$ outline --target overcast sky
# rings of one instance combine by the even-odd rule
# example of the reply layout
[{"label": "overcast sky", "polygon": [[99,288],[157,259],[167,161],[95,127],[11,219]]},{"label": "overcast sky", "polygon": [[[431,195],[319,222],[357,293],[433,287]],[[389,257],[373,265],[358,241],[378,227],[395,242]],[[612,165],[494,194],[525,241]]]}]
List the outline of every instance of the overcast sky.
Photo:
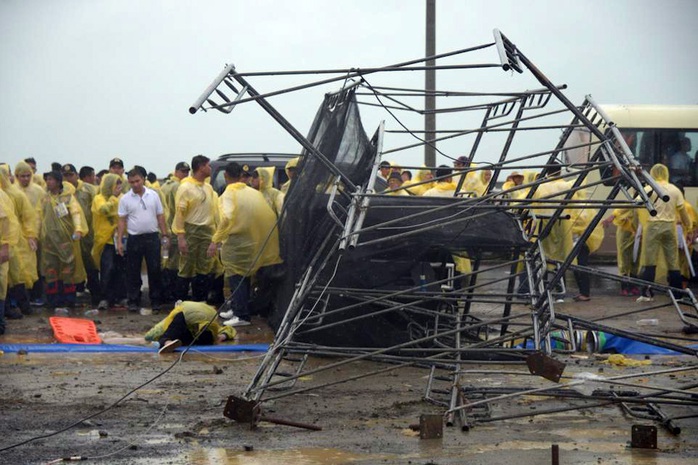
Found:
[{"label": "overcast sky", "polygon": [[[40,171],[47,171],[51,161],[104,168],[114,155],[123,158],[128,167],[138,163],[162,176],[173,169],[175,163],[201,153],[213,158],[227,152],[260,151],[299,152],[300,146],[254,103],[242,105],[228,115],[212,112],[189,115],[188,108],[227,63],[234,63],[239,71],[365,67],[385,65],[424,56],[425,0],[356,0],[352,2],[324,0],[218,0],[0,0],[0,160],[13,164],[30,155],[37,159]],[[603,103],[698,104],[697,0],[639,0],[513,1],[437,0],[437,53],[492,42],[492,29],[499,28],[555,83],[569,85],[568,97],[578,104],[587,93]],[[308,129],[324,93],[339,87],[334,85],[270,100],[304,134]],[[299,79],[254,79],[253,83],[261,92],[297,83]],[[364,114],[365,129],[372,133],[378,122]],[[492,49],[483,56],[483,62],[497,62],[496,52]]]}]

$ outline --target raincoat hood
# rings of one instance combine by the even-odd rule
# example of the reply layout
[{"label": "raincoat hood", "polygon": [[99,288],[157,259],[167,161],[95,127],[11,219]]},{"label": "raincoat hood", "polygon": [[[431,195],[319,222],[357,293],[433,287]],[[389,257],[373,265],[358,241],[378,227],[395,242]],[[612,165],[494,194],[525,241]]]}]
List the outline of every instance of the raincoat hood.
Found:
[{"label": "raincoat hood", "polygon": [[285,170],[288,177],[288,170],[291,168],[296,168],[300,160],[300,157],[296,157],[290,160],[289,160],[285,166]]},{"label": "raincoat hood", "polygon": [[113,189],[116,184],[121,178],[118,174],[109,173],[104,175],[100,184],[100,194],[106,199],[113,195]]},{"label": "raincoat hood", "polygon": [[10,178],[10,170],[8,165],[6,164],[0,164],[0,188],[5,189],[6,189],[11,185]]},{"label": "raincoat hood", "polygon": [[259,190],[262,191],[267,190],[273,187],[273,175],[275,168],[273,167],[259,167],[254,170],[259,174],[260,186]]},{"label": "raincoat hood", "polygon": [[650,174],[656,181],[661,182],[668,182],[669,178],[669,173],[668,169],[665,165],[661,164],[655,164],[651,169]]},{"label": "raincoat hood", "polygon": [[33,170],[32,170],[30,165],[23,161],[21,161],[16,164],[15,169],[15,176],[22,174],[33,174]]}]

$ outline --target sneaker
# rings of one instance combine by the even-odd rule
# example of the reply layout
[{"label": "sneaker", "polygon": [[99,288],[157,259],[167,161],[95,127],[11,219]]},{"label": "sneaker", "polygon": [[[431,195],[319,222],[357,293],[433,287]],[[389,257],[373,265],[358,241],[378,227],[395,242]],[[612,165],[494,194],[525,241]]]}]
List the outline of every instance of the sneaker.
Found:
[{"label": "sneaker", "polygon": [[218,315],[222,318],[226,320],[230,319],[234,317],[234,312],[231,310],[227,310],[229,311],[222,312]]},{"label": "sneaker", "polygon": [[158,303],[151,303],[151,308],[153,311],[157,311],[161,310],[162,306],[162,304]]},{"label": "sneaker", "polygon": [[235,316],[223,323],[226,326],[236,327],[245,326],[251,325],[251,322],[248,320],[239,318]]},{"label": "sneaker", "polygon": [[127,307],[128,305],[128,299],[122,299],[118,301],[117,306],[122,307]]},{"label": "sneaker", "polygon": [[623,296],[629,296],[631,295],[630,291],[626,289],[622,289],[620,293]]},{"label": "sneaker", "polygon": [[640,295],[641,293],[641,292],[640,288],[636,287],[633,287],[630,292],[630,295]]},{"label": "sneaker", "polygon": [[164,342],[166,343],[158,350],[158,354],[162,354],[174,352],[176,349],[182,346],[182,344],[181,340],[177,339],[173,340]]},{"label": "sneaker", "polygon": [[641,296],[636,299],[636,302],[652,302],[654,299],[651,297],[643,296]]},{"label": "sneaker", "polygon": [[45,305],[45,301],[42,299],[34,299],[36,300],[32,300],[30,303],[31,306],[35,306],[40,307]]},{"label": "sneaker", "polygon": [[14,307],[7,307],[5,310],[5,314],[4,314],[7,319],[15,320],[22,319],[24,316],[20,310],[18,308]]},{"label": "sneaker", "polygon": [[129,304],[128,306],[128,310],[129,312],[133,312],[135,313],[140,312],[140,308],[138,305],[134,304]]},{"label": "sneaker", "polygon": [[101,300],[98,305],[97,308],[99,310],[106,310],[109,308],[109,304],[107,300]]},{"label": "sneaker", "polygon": [[565,302],[564,298],[559,298],[555,300],[555,303],[560,303],[558,304],[564,303],[565,303]]}]

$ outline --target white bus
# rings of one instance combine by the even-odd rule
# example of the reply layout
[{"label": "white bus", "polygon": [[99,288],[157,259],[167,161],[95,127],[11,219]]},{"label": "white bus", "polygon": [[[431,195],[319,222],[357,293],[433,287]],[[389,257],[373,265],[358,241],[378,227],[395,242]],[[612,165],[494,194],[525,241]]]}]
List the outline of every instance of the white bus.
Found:
[{"label": "white bus", "polygon": [[[694,207],[698,207],[698,105],[601,105],[603,110],[620,131],[636,158],[648,172],[655,163],[666,164],[670,172],[670,182],[684,189],[685,197]],[[610,256],[615,253],[615,228],[607,228],[604,243],[598,254]],[[598,192],[590,193],[593,198],[604,188],[597,188]],[[573,158],[577,158],[580,154],[568,154]],[[580,134],[580,140],[585,138]],[[589,152],[583,155],[589,156]]]}]

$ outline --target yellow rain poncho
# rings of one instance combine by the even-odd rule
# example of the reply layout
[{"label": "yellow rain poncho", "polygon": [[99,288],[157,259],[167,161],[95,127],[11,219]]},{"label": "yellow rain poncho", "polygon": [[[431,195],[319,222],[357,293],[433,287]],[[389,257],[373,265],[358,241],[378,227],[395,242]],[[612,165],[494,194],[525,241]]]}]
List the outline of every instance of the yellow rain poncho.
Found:
[{"label": "yellow rain poncho", "polygon": [[[691,220],[691,224],[687,225],[682,223],[682,228],[686,241],[686,245],[688,249],[688,256],[692,256],[694,248],[692,239],[695,237],[695,231],[698,226],[698,214],[693,206],[687,201],[683,202],[688,216]],[[682,276],[687,278],[691,278],[691,273],[686,253],[682,248],[679,254],[679,265]]]},{"label": "yellow rain poncho", "polygon": [[25,194],[14,184],[10,184],[9,165],[1,164],[0,169],[0,186],[10,199],[12,203],[14,213],[20,227],[20,234],[10,259],[9,272],[9,286],[12,287],[23,283],[27,288],[31,288],[38,279],[38,272],[36,264],[36,253],[30,247],[29,240],[38,238],[36,211]]},{"label": "yellow rain poncho", "polygon": [[[157,341],[162,337],[169,326],[178,314],[183,313],[188,328],[193,337],[205,328],[213,334],[213,340],[216,341],[218,335],[225,334],[228,340],[234,339],[236,335],[236,331],[233,327],[223,326],[218,323],[217,313],[216,309],[202,302],[187,301],[183,301],[172,310],[167,316],[148,331],[144,337],[146,341]],[[206,327],[209,322],[212,323]]]},{"label": "yellow rain poncho", "polygon": [[484,169],[478,172],[478,179],[480,183],[478,192],[478,196],[483,196],[487,188],[492,177],[492,169]]},{"label": "yellow rain poncho", "polygon": [[[587,209],[574,209],[571,214],[572,228],[573,237],[581,236],[585,231],[596,214],[596,211],[591,208]],[[598,250],[604,238],[603,226],[600,221],[585,242],[591,254]]]},{"label": "yellow rain poncho", "polygon": [[33,175],[33,183],[44,189],[46,188],[46,183],[41,174],[37,173],[33,173],[33,169],[32,171]]},{"label": "yellow rain poncho", "polygon": [[[543,241],[543,248],[548,259],[563,261],[567,258],[573,247],[572,221],[567,220],[556,220],[549,234]],[[539,185],[534,195],[534,199],[557,200],[563,200],[565,193],[572,187],[572,182],[566,181],[562,179],[551,181]],[[537,214],[549,216],[555,212],[555,208],[543,208],[537,210]],[[545,228],[547,220],[542,220],[541,228]],[[572,214],[572,212],[565,210],[562,215]]]},{"label": "yellow rain poncho", "polygon": [[206,275],[214,271],[215,259],[207,256],[207,250],[218,222],[217,197],[210,184],[198,181],[190,176],[182,180],[175,196],[175,211],[172,224],[172,232],[177,235],[184,234],[187,244],[189,254],[185,257],[180,255],[178,271],[178,276],[191,279],[197,275]]},{"label": "yellow rain poncho", "polygon": [[287,193],[291,184],[291,178],[289,170],[291,168],[296,168],[300,160],[299,156],[288,161],[285,167],[285,171],[289,179],[280,187],[280,191],[284,194],[288,194]]},{"label": "yellow rain poncho", "polygon": [[[98,187],[84,182],[78,179],[78,184],[76,188],[75,197],[79,204],[84,215],[85,221],[87,225],[92,225],[92,206],[94,198],[98,192]],[[98,268],[92,258],[91,252],[93,248],[94,240],[94,234],[91,226],[88,232],[80,241],[83,260],[85,266],[90,269]]]},{"label": "yellow rain poncho", "polygon": [[[481,177],[481,171],[468,171],[465,175],[459,174],[459,170],[454,170],[453,178],[453,182],[457,187],[462,176],[466,176],[464,180],[459,193],[466,197],[469,196],[482,196],[486,186],[483,183]],[[477,167],[477,165],[472,163],[468,169],[473,169]]]},{"label": "yellow rain poncho", "polygon": [[616,227],[616,240],[618,268],[620,276],[636,276],[638,272],[638,261],[634,259],[634,251],[635,237],[639,223],[637,209],[615,209],[613,212],[613,223]]},{"label": "yellow rain poncho", "polygon": [[[7,248],[11,258],[13,251],[21,234],[19,224],[13,210],[14,210],[11,199],[4,191],[0,189],[0,248]],[[9,261],[0,262],[0,300],[6,300],[8,285]]]},{"label": "yellow rain poncho", "polygon": [[422,195],[426,197],[453,197],[456,191],[457,185],[453,182],[437,182],[432,188],[424,192]]},{"label": "yellow rain poncho", "polygon": [[220,211],[220,223],[213,237],[212,243],[222,243],[221,258],[225,271],[226,277],[237,275],[248,277],[253,276],[259,268],[280,263],[278,230],[275,226],[276,217],[261,193],[239,181],[228,185],[225,191],[219,199]]},{"label": "yellow rain poncho", "polygon": [[[422,195],[434,186],[435,182],[424,182],[433,179],[433,174],[431,170],[425,168],[417,171],[417,173],[413,179],[404,183],[402,187],[405,187],[409,195]],[[423,182],[425,184],[418,184]]]},{"label": "yellow rain poncho", "polygon": [[259,190],[262,194],[269,205],[277,216],[279,216],[283,207],[284,196],[283,192],[273,187],[273,178],[275,167],[259,167],[254,170],[259,174]]},{"label": "yellow rain poncho", "polygon": [[[17,182],[17,187],[25,193],[36,212],[36,230],[40,232],[41,214],[41,200],[46,192],[45,188],[37,184],[32,179],[26,187],[22,186],[21,183]],[[14,173],[16,178],[25,173],[33,176],[33,171],[28,163],[21,161],[16,164]]]},{"label": "yellow rain poncho", "polygon": [[[177,191],[181,183],[180,179],[173,175],[172,175],[170,179],[163,185],[161,191],[165,213],[165,222],[168,230],[172,231],[172,223],[174,219],[174,215],[176,210],[175,205],[175,200]],[[179,265],[179,251],[176,239],[170,241],[169,248],[169,257],[163,264],[163,268],[170,270],[178,271]]]},{"label": "yellow rain poncho", "polygon": [[73,234],[77,231],[83,235],[87,234],[89,228],[84,222],[84,215],[76,199],[71,192],[62,191],[57,194],[47,193],[42,200],[42,225],[40,239],[42,245],[41,264],[41,273],[46,279],[47,284],[59,281],[75,284],[87,280],[81,256],[79,241],[73,240]]},{"label": "yellow rain poncho", "polygon": [[[657,164],[652,167],[650,174],[669,196],[670,200],[666,203],[660,200],[653,202],[658,214],[654,217],[644,214],[640,214],[640,220],[643,227],[641,266],[658,266],[658,258],[664,258],[666,261],[667,271],[679,270],[678,257],[678,240],[676,232],[676,224],[679,220],[683,225],[691,225],[691,220],[684,206],[684,199],[679,189],[669,182],[669,172],[667,167],[661,164]],[[657,276],[664,276],[658,272]],[[650,190],[649,185],[645,189]]]},{"label": "yellow rain poncho", "polygon": [[92,258],[98,269],[100,265],[102,252],[106,244],[114,244],[113,237],[118,225],[118,204],[122,194],[114,195],[114,189],[121,177],[117,174],[109,173],[103,176],[101,181],[99,193],[94,198],[91,209],[94,234],[94,243],[91,252]]}]

